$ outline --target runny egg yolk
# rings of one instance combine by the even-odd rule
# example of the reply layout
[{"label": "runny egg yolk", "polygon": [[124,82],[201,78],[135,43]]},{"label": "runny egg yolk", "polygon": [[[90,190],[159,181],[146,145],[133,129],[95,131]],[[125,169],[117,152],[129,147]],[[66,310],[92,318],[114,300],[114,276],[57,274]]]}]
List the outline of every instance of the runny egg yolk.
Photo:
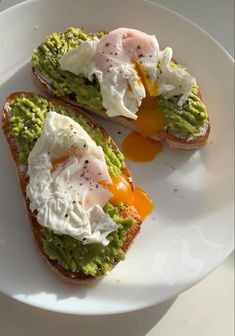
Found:
[{"label": "runny egg yolk", "polygon": [[157,93],[157,83],[151,83],[143,69],[144,68],[137,63],[136,62],[135,67],[137,72],[140,78],[146,89],[147,95],[142,101],[141,105],[137,113],[138,118],[133,122],[137,128],[138,128],[139,132],[131,132],[124,140],[122,144],[122,150],[124,155],[131,160],[138,162],[145,162],[153,160],[156,155],[161,151],[162,147],[160,142],[149,138],[151,136],[158,133],[163,132],[165,124],[164,116],[162,112],[157,103],[156,97]]},{"label": "runny egg yolk", "polygon": [[140,215],[143,220],[148,214],[150,214],[153,208],[153,203],[149,196],[144,192],[141,188],[137,187],[133,189],[131,183],[122,175],[112,175],[112,184],[107,185],[100,183],[109,190],[113,195],[110,201],[113,205],[116,205],[122,203],[129,205],[133,205],[136,209]]},{"label": "runny egg yolk", "polygon": [[160,142],[149,138],[149,136],[162,132],[164,128],[164,119],[163,115],[161,111],[157,105],[156,98],[147,96],[143,101],[138,112],[138,118],[134,122],[140,132],[131,132],[124,140],[122,144],[122,150],[125,156],[130,159],[134,161],[141,162],[145,162],[153,160],[156,155],[161,152],[162,147]]},{"label": "runny egg yolk", "polygon": [[134,205],[141,217],[143,219],[152,212],[153,208],[153,203],[151,199],[145,191],[138,187],[136,187],[133,192],[134,198]]},{"label": "runny egg yolk", "polygon": [[[123,203],[127,205],[133,205],[136,209],[143,220],[151,212],[153,208],[153,204],[150,198],[141,188],[137,187],[133,189],[132,185],[127,179],[127,178],[122,175],[114,175],[111,176],[112,180],[112,184],[108,184],[104,182],[98,182],[101,186],[107,189],[112,193],[112,197],[109,201],[114,205],[118,204]],[[56,170],[58,166],[64,163],[68,158],[68,156],[63,156],[52,160],[52,173]]]},{"label": "runny egg yolk", "polygon": [[137,72],[141,82],[144,86],[146,90],[147,95],[156,97],[158,90],[158,86],[156,81],[152,81],[148,73],[148,71],[146,67],[141,63],[136,61],[133,61],[136,72]]},{"label": "runny egg yolk", "polygon": [[127,205],[133,204],[134,199],[132,187],[131,185],[123,175],[114,175],[110,178],[112,178],[112,184],[109,184],[107,187],[109,190],[113,195],[110,201],[112,204],[116,205],[122,202],[125,204],[129,204]]},{"label": "runny egg yolk", "polygon": [[151,97],[147,96],[147,97],[143,99],[142,103],[137,113],[138,118],[134,121],[134,123],[137,127],[142,135],[147,137],[163,131],[164,129],[165,123],[163,114],[157,103],[156,97]]},{"label": "runny egg yolk", "polygon": [[160,108],[157,103],[156,97],[158,92],[158,87],[157,82],[152,82],[145,68],[137,62],[135,64],[135,68],[146,90],[146,98],[143,99],[141,104],[137,113],[137,118],[134,122],[140,132],[143,136],[148,137],[160,132],[164,130],[165,123],[163,114]]}]

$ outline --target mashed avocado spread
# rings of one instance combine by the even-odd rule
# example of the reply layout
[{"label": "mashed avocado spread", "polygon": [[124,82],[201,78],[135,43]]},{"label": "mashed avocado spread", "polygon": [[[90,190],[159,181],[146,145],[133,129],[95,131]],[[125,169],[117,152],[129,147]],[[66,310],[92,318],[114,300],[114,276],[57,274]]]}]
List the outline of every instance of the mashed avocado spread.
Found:
[{"label": "mashed avocado spread", "polygon": [[[123,250],[121,249],[125,235],[128,229],[134,222],[133,218],[122,219],[120,214],[126,206],[121,204],[114,206],[109,203],[105,205],[104,210],[119,226],[118,230],[110,234],[108,238],[110,242],[108,246],[104,246],[101,244],[89,244],[85,245],[70,236],[64,235],[57,235],[48,229],[42,227],[43,243],[44,252],[50,259],[59,261],[65,268],[74,272],[81,271],[88,275],[95,276],[107,273],[117,262],[125,257]],[[106,161],[110,174],[119,174],[124,165],[123,157],[120,151],[112,146],[112,142],[110,137],[105,138],[99,128],[96,128],[87,122],[83,116],[79,116],[69,109],[62,106],[55,106],[50,102],[35,94],[28,97],[22,95],[17,97],[10,105],[11,116],[10,120],[13,136],[15,137],[19,154],[20,163],[27,166],[27,162],[28,156],[34,145],[41,133],[45,118],[48,112],[52,110],[58,113],[69,116],[80,124],[87,132],[96,143],[102,147],[104,152]]]},{"label": "mashed avocado spread", "polygon": [[182,107],[178,107],[177,103],[179,99],[179,96],[172,97],[168,99],[166,99],[162,96],[157,97],[157,103],[163,113],[165,120],[165,130],[174,134],[182,138],[192,138],[197,135],[204,131],[205,123],[207,123],[208,117],[205,106],[197,95],[198,91],[198,87],[193,87],[188,99]]},{"label": "mashed avocado spread", "polygon": [[[79,104],[95,110],[100,110],[103,108],[102,103],[102,98],[98,81],[94,78],[91,83],[84,75],[76,75],[68,71],[65,71],[60,68],[58,60],[68,51],[79,46],[80,43],[94,36],[101,37],[105,34],[101,32],[91,34],[87,34],[80,29],[76,28],[69,28],[67,31],[61,34],[54,33],[47,37],[46,41],[34,50],[32,57],[32,65],[39,73],[44,78],[49,82],[54,94],[58,96],[68,96],[71,100],[75,100]],[[177,104],[179,98],[177,96],[166,100],[163,96],[158,96],[156,99],[163,112],[165,119],[165,130],[185,139],[192,138],[196,136],[202,132],[207,122],[208,117],[205,106],[197,95],[198,88],[194,87],[186,103],[181,108]],[[181,66],[172,62],[172,66]]]},{"label": "mashed avocado spread", "polygon": [[79,104],[96,110],[100,110],[103,108],[102,103],[102,97],[100,91],[99,84],[95,77],[92,82],[82,75],[76,75],[68,71],[64,71],[60,68],[58,60],[67,52],[72,49],[78,47],[80,43],[94,36],[100,38],[104,35],[103,33],[87,34],[79,29],[71,28],[61,34],[54,33],[48,37],[44,43],[34,50],[32,57],[32,65],[49,82],[54,94],[58,96],[68,96],[71,100],[75,100]]}]

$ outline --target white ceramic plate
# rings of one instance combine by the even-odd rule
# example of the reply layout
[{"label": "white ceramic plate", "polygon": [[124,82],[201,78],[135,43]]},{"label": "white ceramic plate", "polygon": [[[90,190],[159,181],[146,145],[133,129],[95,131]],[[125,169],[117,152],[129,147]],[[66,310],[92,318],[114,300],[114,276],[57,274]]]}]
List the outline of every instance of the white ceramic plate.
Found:
[{"label": "white ceramic plate", "polygon": [[[26,214],[14,167],[2,131],[0,135],[0,282],[0,290],[11,297],[35,306],[66,313],[85,314],[107,314],[125,312],[135,310],[159,303],[185,290],[203,278],[228,256],[233,248],[233,60],[215,41],[197,27],[174,13],[152,3],[128,0],[123,1],[59,0],[50,1],[27,1],[0,14],[0,105],[2,106],[6,96],[13,91],[27,90],[38,91],[32,79],[29,62],[32,51],[50,33],[63,31],[70,26],[83,26],[87,31],[108,30],[123,26],[136,28],[152,34],[156,34],[162,48],[169,45],[173,47],[175,59],[187,67],[197,79],[209,111],[211,123],[211,132],[209,143],[199,151],[176,151],[166,148],[152,163],[142,164],[128,162],[137,185],[148,191],[155,203],[155,209],[144,223],[141,231],[128,253],[125,261],[120,263],[108,276],[91,284],[78,286],[65,283],[48,269],[35,250],[33,244]],[[128,131],[110,122],[99,121],[120,145],[120,140],[117,131],[122,129],[122,136]]]}]

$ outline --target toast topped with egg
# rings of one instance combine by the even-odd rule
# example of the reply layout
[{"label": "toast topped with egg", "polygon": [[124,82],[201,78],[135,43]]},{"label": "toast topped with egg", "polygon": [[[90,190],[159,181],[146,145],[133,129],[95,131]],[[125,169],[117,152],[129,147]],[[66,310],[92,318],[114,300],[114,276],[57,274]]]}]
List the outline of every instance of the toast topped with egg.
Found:
[{"label": "toast topped with egg", "polygon": [[139,132],[144,136],[159,140],[166,140],[170,146],[175,148],[192,149],[202,146],[207,140],[210,129],[210,125],[207,111],[202,99],[199,87],[193,77],[180,65],[175,62],[172,57],[172,49],[168,47],[160,51],[156,37],[133,29],[120,28],[108,33],[99,32],[88,34],[81,29],[69,28],[66,32],[59,34],[55,33],[50,35],[32,54],[32,67],[34,76],[38,83],[49,93],[69,103],[76,105],[85,110],[127,126],[132,130]]},{"label": "toast topped with egg", "polygon": [[6,100],[2,113],[2,125],[11,153],[16,165],[34,240],[38,249],[51,268],[56,271],[65,279],[75,282],[83,282],[108,273],[119,261],[125,259],[125,253],[139,230],[143,219],[151,210],[152,204],[149,198],[141,189],[134,187],[130,173],[124,161],[123,156],[108,134],[93,121],[77,108],[55,99],[47,99],[34,93],[18,92],[10,95]]}]

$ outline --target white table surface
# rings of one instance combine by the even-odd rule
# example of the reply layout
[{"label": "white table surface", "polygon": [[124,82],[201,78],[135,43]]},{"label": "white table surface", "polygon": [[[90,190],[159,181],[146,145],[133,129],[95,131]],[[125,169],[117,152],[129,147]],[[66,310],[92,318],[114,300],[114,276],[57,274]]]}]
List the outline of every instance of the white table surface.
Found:
[{"label": "white table surface", "polygon": [[[59,314],[34,308],[26,305],[0,294],[0,336],[27,335],[41,336],[50,335],[63,336],[67,334],[85,335],[142,336],[234,336],[234,254],[233,252],[230,257],[205,279],[195,286],[171,301],[137,312],[112,316],[91,317]],[[234,0],[153,0],[156,2],[183,15],[201,27],[213,37],[233,56],[234,52]],[[16,0],[0,0],[0,11],[22,1]]]}]

